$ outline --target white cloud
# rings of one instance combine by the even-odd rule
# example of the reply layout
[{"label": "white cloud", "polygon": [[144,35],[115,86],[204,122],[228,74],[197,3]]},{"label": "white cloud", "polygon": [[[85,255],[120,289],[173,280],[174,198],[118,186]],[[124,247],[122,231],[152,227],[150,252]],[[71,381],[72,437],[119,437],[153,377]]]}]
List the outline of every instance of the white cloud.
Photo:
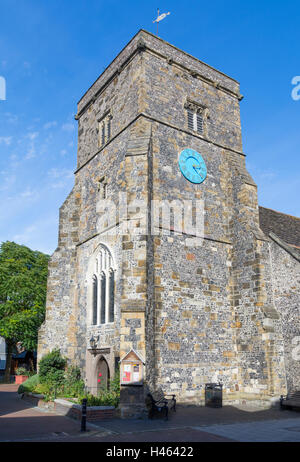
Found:
[{"label": "white cloud", "polygon": [[[15,185],[17,177],[14,173],[13,175],[7,176],[6,175],[2,183],[1,181],[0,187],[0,191],[4,191],[9,189],[13,186]],[[1,172],[3,174],[7,172]]]},{"label": "white cloud", "polygon": [[18,242],[22,244],[20,245],[25,245],[30,246],[30,243],[35,240],[34,239],[37,234],[38,230],[38,228],[36,225],[32,225],[25,228],[22,233],[18,234],[15,234],[12,239],[14,242]]},{"label": "white cloud", "polygon": [[73,176],[73,170],[52,168],[48,173],[49,177],[53,180],[55,180],[50,185],[50,187],[54,189],[58,189],[63,188],[69,185],[70,181],[70,178],[74,177]]},{"label": "white cloud", "polygon": [[25,156],[25,160],[29,160],[36,157],[36,154],[35,147],[32,143],[26,155]]},{"label": "white cloud", "polygon": [[43,128],[47,130],[53,127],[57,126],[57,122],[56,121],[53,121],[49,122],[45,124],[44,124]]},{"label": "white cloud", "polygon": [[9,112],[8,112],[4,114],[6,122],[11,123],[16,123],[18,120],[18,116]]},{"label": "white cloud", "polygon": [[57,244],[58,215],[57,213],[48,215],[42,216],[30,224],[21,228],[19,232],[15,234],[9,239],[21,244],[25,245],[34,250],[37,249],[42,252],[50,254],[53,252]]},{"label": "white cloud", "polygon": [[20,194],[21,197],[25,199],[35,199],[40,195],[35,191],[34,191],[30,188],[28,188]]},{"label": "white cloud", "polygon": [[37,131],[34,132],[26,133],[25,138],[30,140],[29,147],[28,145],[27,152],[24,158],[25,160],[29,160],[36,157],[36,152],[35,141],[38,137],[39,136],[39,132]]},{"label": "white cloud", "polygon": [[10,145],[12,141],[12,137],[11,136],[9,137],[0,137],[0,144],[2,143],[7,145],[8,146]]},{"label": "white cloud", "polygon": [[49,176],[54,179],[55,178],[63,178],[61,177],[67,178],[71,178],[73,175],[73,171],[68,169],[64,169],[52,168],[48,173]]},{"label": "white cloud", "polygon": [[31,132],[27,134],[26,137],[33,141],[33,140],[37,138],[39,134],[39,132]]},{"label": "white cloud", "polygon": [[62,130],[66,131],[71,132],[75,130],[75,125],[71,123],[66,123],[62,125]]}]

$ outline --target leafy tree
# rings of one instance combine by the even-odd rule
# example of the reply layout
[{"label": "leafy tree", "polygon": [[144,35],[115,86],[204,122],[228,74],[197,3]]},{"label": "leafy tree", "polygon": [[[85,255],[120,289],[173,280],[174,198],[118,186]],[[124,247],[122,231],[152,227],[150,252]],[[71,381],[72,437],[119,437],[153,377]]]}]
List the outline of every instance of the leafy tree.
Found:
[{"label": "leafy tree", "polygon": [[27,247],[9,241],[1,243],[0,250],[0,336],[6,340],[7,350],[7,357],[5,375],[5,380],[9,380],[12,356],[13,350],[17,342],[21,342],[25,349],[31,351],[36,349],[37,343],[38,329],[44,320],[45,314],[46,292],[48,266],[49,256],[37,251],[33,251]]}]

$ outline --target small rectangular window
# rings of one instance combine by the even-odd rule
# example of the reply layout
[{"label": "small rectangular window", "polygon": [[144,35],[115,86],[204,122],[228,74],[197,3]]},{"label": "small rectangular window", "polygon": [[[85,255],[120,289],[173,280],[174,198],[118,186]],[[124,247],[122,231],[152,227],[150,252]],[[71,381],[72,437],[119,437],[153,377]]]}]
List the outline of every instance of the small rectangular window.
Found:
[{"label": "small rectangular window", "polygon": [[107,199],[107,182],[106,177],[102,177],[99,181],[98,188],[99,194],[100,192],[100,199]]},{"label": "small rectangular window", "polygon": [[106,123],[102,122],[101,131],[101,145],[104,145],[105,143],[105,124]]},{"label": "small rectangular window", "polygon": [[109,116],[107,123],[107,142],[111,137],[111,119]]}]

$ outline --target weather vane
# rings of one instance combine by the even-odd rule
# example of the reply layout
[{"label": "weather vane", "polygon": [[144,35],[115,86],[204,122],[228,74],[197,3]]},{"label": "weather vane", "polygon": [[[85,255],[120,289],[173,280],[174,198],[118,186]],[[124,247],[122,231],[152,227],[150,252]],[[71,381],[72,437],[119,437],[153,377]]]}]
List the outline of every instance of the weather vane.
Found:
[{"label": "weather vane", "polygon": [[158,23],[162,20],[168,15],[170,15],[170,12],[166,13],[164,13],[160,15],[159,8],[157,11],[158,16],[157,17],[153,22],[154,24],[156,21],[157,25],[157,34],[156,34],[158,37]]}]

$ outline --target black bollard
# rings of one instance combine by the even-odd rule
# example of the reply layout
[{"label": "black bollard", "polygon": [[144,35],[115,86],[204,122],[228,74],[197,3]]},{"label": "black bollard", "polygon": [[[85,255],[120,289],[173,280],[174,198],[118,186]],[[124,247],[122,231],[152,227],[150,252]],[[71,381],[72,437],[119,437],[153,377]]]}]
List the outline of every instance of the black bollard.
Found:
[{"label": "black bollard", "polygon": [[82,409],[81,426],[81,432],[85,432],[86,430],[86,421],[87,403],[87,399],[83,399],[82,402]]}]

